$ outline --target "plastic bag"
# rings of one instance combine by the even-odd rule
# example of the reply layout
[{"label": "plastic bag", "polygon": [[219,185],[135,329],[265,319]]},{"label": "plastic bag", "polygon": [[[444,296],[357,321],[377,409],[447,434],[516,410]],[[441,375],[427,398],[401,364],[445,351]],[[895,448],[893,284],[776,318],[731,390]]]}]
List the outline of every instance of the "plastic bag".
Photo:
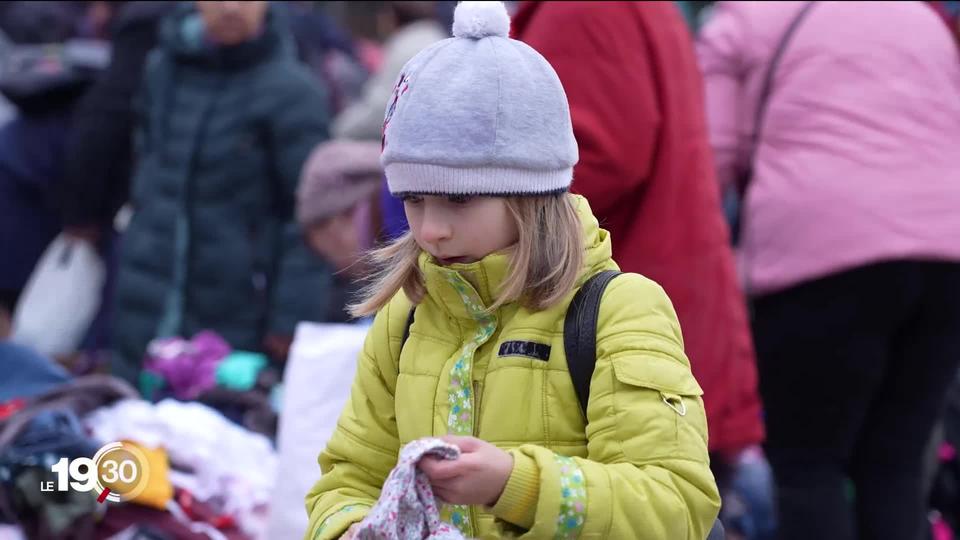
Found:
[{"label": "plastic bag", "polygon": [[12,341],[31,348],[42,354],[50,356],[68,354],[76,351],[100,308],[106,270],[103,262],[91,244],[85,240],[68,238],[61,234],[47,248],[34,270],[17,305],[12,322]]},{"label": "plastic bag", "polygon": [[358,358],[368,330],[368,325],[324,324],[302,322],[298,325],[284,375],[284,395],[277,440],[279,456],[278,460],[277,481],[271,497],[271,515],[266,538],[299,538],[308,527],[308,515],[303,510],[303,502],[308,492],[321,475],[316,456],[326,445],[336,427],[340,414],[349,398]]}]

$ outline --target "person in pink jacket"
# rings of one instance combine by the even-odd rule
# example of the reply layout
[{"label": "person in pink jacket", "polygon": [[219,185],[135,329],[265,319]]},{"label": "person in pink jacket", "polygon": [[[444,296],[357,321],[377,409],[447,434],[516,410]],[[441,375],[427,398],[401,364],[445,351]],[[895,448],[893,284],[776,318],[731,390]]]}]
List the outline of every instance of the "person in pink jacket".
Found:
[{"label": "person in pink jacket", "polygon": [[[960,56],[951,36],[933,9],[921,2],[816,2],[798,23],[774,70],[756,144],[753,137],[762,87],[776,50],[807,2],[720,2],[699,37],[698,56],[705,76],[710,135],[721,183],[729,184],[752,167],[743,205],[742,266],[754,304],[754,331],[767,426],[767,449],[777,482],[782,539],[916,539],[923,528],[925,495],[921,483],[922,455],[960,362]],[[853,481],[854,495],[848,496],[846,480]]]}]

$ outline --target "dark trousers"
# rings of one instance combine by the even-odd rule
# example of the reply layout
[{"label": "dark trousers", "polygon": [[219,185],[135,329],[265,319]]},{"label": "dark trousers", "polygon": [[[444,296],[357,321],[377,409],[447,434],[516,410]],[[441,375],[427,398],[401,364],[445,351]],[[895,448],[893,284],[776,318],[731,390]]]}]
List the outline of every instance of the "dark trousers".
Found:
[{"label": "dark trousers", "polygon": [[788,290],[754,299],[754,331],[767,428],[766,448],[776,482],[781,539],[815,540],[917,540],[924,537],[926,499],[922,484],[923,455],[933,427],[943,408],[946,392],[960,364],[960,264],[904,261],[869,265],[796,286]]}]

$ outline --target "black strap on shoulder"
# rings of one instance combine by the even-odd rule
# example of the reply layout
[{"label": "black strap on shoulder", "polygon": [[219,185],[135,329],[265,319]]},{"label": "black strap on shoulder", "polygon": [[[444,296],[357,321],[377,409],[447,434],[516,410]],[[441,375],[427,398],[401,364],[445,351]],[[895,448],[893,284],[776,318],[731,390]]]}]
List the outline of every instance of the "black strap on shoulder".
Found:
[{"label": "black strap on shoulder", "polygon": [[410,334],[410,329],[415,319],[416,304],[410,310],[404,331],[401,344],[401,352],[403,347],[408,339]]},{"label": "black strap on shoulder", "polygon": [[596,362],[596,330],[602,296],[609,282],[622,273],[616,271],[602,271],[589,278],[575,295],[567,310],[564,323],[564,348],[570,375],[581,409],[585,417],[589,398],[590,384]]},{"label": "black strap on shoulder", "polygon": [[773,88],[773,81],[784,54],[791,40],[803,20],[818,2],[808,1],[798,12],[788,26],[777,45],[765,72],[754,116],[749,151],[749,158],[747,162],[747,171],[742,175],[741,186],[738,186],[741,194],[745,193],[748,185],[752,180],[752,173],[757,150],[762,131],[766,111]]}]

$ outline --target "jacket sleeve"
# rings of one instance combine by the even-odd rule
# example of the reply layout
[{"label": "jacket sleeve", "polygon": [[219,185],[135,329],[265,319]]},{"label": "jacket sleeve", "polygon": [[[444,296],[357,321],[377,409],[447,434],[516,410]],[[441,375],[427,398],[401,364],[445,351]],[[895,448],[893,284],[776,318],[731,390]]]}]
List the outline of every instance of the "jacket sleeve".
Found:
[{"label": "jacket sleeve", "polygon": [[394,405],[394,396],[398,371],[394,359],[399,357],[403,331],[410,305],[401,292],[395,300],[377,314],[360,355],[349,399],[340,417],[335,431],[319,458],[322,476],[306,497],[306,508],[309,515],[309,525],[304,540],[325,540],[337,538],[352,524],[362,520],[379,497],[381,488],[397,459],[399,446]]},{"label": "jacket sleeve", "polygon": [[313,148],[328,138],[328,107],[324,90],[307,72],[299,69],[284,73],[284,87],[277,88],[279,105],[270,118],[267,132],[272,174],[274,204],[280,229],[275,247],[278,251],[271,287],[271,299],[268,332],[292,336],[297,323],[304,320],[324,322],[332,316],[331,297],[328,293],[333,285],[332,272],[320,257],[312,253],[304,241],[302,232],[294,217],[295,198],[302,167]]},{"label": "jacket sleeve", "polygon": [[135,25],[115,35],[110,66],[77,104],[66,148],[62,191],[64,222],[67,226],[110,225],[117,210],[127,199],[133,160],[133,133],[137,118],[134,101],[141,83],[148,52],[155,46],[157,17]]},{"label": "jacket sleeve", "polygon": [[737,10],[720,2],[700,34],[697,44],[698,59],[704,75],[707,119],[710,143],[714,153],[718,177],[722,188],[731,186],[749,158],[749,141],[752,129],[754,105],[747,103],[743,85],[746,75],[744,54],[746,50],[744,46],[746,27]]},{"label": "jacket sleeve", "polygon": [[499,519],[528,529],[527,538],[561,537],[578,538],[629,538],[641,540],[701,540],[706,536],[719,512],[720,498],[709,464],[706,421],[700,390],[684,354],[678,320],[669,299],[659,286],[637,274],[625,274],[612,282],[605,293],[598,323],[596,368],[591,383],[587,428],[588,458],[565,458],[536,445],[525,445],[511,451],[515,467],[503,494],[492,511]]},{"label": "jacket sleeve", "polygon": [[656,77],[651,65],[651,52],[629,2],[582,3],[578,2],[544,2],[536,5],[527,25],[518,37],[542,54],[555,69],[567,93],[575,136],[579,147],[579,161],[575,168],[573,190],[585,196],[598,216],[603,216],[623,200],[623,194],[634,190],[650,176],[661,125],[661,118],[656,91]]}]

